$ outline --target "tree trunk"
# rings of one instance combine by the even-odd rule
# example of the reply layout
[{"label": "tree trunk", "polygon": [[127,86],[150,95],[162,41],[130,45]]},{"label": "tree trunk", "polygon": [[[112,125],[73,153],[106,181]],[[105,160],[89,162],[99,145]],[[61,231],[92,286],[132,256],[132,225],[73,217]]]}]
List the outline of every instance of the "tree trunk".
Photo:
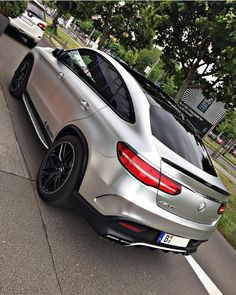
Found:
[{"label": "tree trunk", "polygon": [[105,30],[103,32],[101,37],[100,38],[98,45],[98,49],[102,49],[102,48],[106,43],[106,42],[109,37],[110,33],[108,29],[106,27]]},{"label": "tree trunk", "polygon": [[225,143],[221,142],[223,143],[219,145],[216,149],[216,151],[215,149],[211,155],[212,158],[216,159],[221,155],[224,150],[223,145]]},{"label": "tree trunk", "polygon": [[187,77],[183,82],[177,93],[175,97],[175,102],[178,104],[180,101],[182,97],[187,89],[188,86],[192,80],[193,79],[191,79]]},{"label": "tree trunk", "polygon": [[52,25],[53,31],[56,31],[59,17],[61,16],[61,14],[58,10],[54,18],[53,19]]},{"label": "tree trunk", "polygon": [[197,58],[192,67],[189,71],[186,78],[179,89],[177,94],[175,98],[175,102],[178,104],[182,97],[188,86],[188,85],[192,83],[193,77],[199,66],[199,64],[203,57],[210,43],[208,37],[207,37],[205,38],[204,38],[199,46],[199,49]]},{"label": "tree trunk", "polygon": [[195,63],[192,68],[189,71],[186,78],[183,82],[177,93],[175,98],[175,102],[178,104],[180,101],[185,92],[188,87],[192,82],[193,78],[193,76],[197,68],[197,66]]},{"label": "tree trunk", "polygon": [[231,152],[230,151],[234,146],[235,144],[236,146],[236,139],[232,140],[232,141],[228,143],[228,147],[224,153],[223,154],[224,156],[227,152]]}]

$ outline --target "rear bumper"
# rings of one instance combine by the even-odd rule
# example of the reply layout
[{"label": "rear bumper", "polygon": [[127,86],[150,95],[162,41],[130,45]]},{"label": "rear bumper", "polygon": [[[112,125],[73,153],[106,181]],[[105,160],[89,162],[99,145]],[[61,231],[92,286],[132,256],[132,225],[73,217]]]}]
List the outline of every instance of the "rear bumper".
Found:
[{"label": "rear bumper", "polygon": [[10,21],[9,25],[12,29],[16,31],[24,37],[33,41],[36,43],[40,41],[43,35],[43,33],[38,34],[34,34],[29,30],[26,29],[21,26],[18,22],[14,21],[14,19],[10,19]]},{"label": "rear bumper", "polygon": [[[143,246],[154,249],[160,249],[167,252],[169,251],[186,255],[190,254],[197,251],[198,246],[205,240],[195,240],[191,239],[188,244],[185,248],[166,245],[164,244],[158,244],[157,240],[161,232],[159,230],[134,222],[130,219],[119,216],[106,216],[97,211],[94,207],[89,204],[84,198],[75,192],[73,202],[73,207],[79,211],[83,215],[99,236],[116,242],[122,244],[126,246]],[[125,222],[139,229],[139,231],[134,231],[123,227],[118,223]]]}]

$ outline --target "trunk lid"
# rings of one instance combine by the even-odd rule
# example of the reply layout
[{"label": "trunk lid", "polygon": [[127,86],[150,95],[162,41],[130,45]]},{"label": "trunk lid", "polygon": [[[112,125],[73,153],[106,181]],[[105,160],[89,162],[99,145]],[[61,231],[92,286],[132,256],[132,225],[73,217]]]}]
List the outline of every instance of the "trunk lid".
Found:
[{"label": "trunk lid", "polygon": [[175,153],[155,138],[154,139],[155,144],[162,159],[161,162],[161,173],[169,177],[182,185],[182,189],[180,195],[170,195],[158,190],[157,201],[157,205],[166,210],[191,221],[204,224],[213,224],[219,217],[217,210],[222,202],[226,202],[228,194],[226,190],[217,175],[215,176],[209,174],[190,163]]}]

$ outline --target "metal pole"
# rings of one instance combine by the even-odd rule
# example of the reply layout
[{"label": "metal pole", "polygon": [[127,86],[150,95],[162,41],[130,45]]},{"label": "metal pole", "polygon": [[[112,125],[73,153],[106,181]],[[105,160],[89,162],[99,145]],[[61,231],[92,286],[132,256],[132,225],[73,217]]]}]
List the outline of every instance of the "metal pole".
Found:
[{"label": "metal pole", "polygon": [[149,72],[146,76],[146,79],[148,77],[157,64],[159,62],[160,58],[161,57],[159,57],[156,62],[155,62],[153,66]]}]

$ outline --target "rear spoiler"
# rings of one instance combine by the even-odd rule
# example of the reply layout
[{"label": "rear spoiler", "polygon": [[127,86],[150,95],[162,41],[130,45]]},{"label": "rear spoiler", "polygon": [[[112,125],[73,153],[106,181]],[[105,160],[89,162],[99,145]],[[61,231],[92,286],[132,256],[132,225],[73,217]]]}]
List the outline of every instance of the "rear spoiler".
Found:
[{"label": "rear spoiler", "polygon": [[210,188],[226,196],[229,196],[229,192],[207,182],[201,178],[192,173],[176,164],[165,158],[162,158],[162,160],[171,166],[177,169],[183,173],[194,179]]}]

